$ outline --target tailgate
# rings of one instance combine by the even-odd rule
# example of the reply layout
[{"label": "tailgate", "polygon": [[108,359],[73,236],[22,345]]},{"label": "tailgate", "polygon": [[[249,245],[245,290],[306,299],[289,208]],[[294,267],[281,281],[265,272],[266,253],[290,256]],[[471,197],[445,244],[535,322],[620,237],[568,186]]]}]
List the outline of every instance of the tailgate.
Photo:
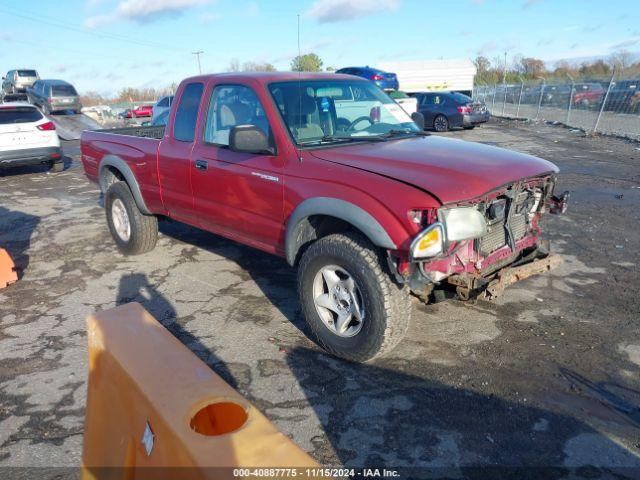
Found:
[{"label": "tailgate", "polygon": [[51,137],[51,132],[39,130],[36,125],[40,123],[44,123],[42,114],[31,106],[14,106],[8,105],[0,108],[0,149],[5,151],[10,150],[16,150],[49,144]]},{"label": "tailgate", "polygon": [[39,131],[36,127],[15,125],[9,130],[6,125],[0,125],[0,150],[15,150],[34,147],[48,144],[50,140],[50,136],[47,132]]}]

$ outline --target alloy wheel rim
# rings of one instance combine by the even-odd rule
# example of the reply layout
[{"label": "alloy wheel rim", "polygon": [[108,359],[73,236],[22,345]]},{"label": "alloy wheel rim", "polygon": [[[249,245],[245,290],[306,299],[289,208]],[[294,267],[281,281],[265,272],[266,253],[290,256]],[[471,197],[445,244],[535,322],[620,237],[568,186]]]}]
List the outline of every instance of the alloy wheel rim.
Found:
[{"label": "alloy wheel rim", "polygon": [[112,204],[111,211],[114,228],[119,238],[125,242],[129,241],[131,234],[131,227],[127,211],[122,201],[117,197]]},{"label": "alloy wheel rim", "polygon": [[435,124],[437,132],[438,131],[443,131],[446,127],[446,119],[442,118],[443,117],[438,117],[436,120],[436,124]]},{"label": "alloy wheel rim", "polygon": [[335,265],[329,265],[320,269],[315,276],[313,284],[313,298],[316,311],[326,328],[337,336],[346,338],[355,336],[361,331],[365,318],[365,314],[361,292],[352,275],[342,268]]}]

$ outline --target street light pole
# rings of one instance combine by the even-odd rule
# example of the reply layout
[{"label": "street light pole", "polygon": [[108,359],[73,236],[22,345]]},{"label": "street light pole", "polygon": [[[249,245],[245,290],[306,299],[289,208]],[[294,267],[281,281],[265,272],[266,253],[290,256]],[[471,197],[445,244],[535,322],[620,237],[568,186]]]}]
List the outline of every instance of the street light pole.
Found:
[{"label": "street light pole", "polygon": [[200,55],[204,53],[202,50],[191,52],[197,57],[198,69],[200,76],[202,73],[200,58]]}]

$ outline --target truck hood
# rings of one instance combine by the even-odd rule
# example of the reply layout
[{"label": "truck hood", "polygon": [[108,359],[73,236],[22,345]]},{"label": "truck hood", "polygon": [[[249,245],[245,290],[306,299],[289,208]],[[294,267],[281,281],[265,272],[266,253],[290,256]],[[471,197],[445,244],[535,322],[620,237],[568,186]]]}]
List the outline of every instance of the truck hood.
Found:
[{"label": "truck hood", "polygon": [[558,172],[558,168],[552,163],[534,156],[472,142],[450,139],[432,135],[427,137],[419,137],[379,142],[366,143],[314,150],[310,152],[317,158],[392,178],[414,186],[432,194],[445,204],[473,199],[499,187],[523,179]]}]

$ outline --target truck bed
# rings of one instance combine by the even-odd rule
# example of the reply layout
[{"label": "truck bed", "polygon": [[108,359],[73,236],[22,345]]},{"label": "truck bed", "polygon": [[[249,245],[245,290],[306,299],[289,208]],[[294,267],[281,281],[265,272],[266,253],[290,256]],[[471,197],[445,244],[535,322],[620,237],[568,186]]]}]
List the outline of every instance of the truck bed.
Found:
[{"label": "truck bed", "polygon": [[159,140],[163,138],[165,130],[165,125],[155,125],[153,126],[143,126],[127,127],[107,129],[94,130],[95,132],[99,132],[112,134],[147,138],[151,138]]}]

